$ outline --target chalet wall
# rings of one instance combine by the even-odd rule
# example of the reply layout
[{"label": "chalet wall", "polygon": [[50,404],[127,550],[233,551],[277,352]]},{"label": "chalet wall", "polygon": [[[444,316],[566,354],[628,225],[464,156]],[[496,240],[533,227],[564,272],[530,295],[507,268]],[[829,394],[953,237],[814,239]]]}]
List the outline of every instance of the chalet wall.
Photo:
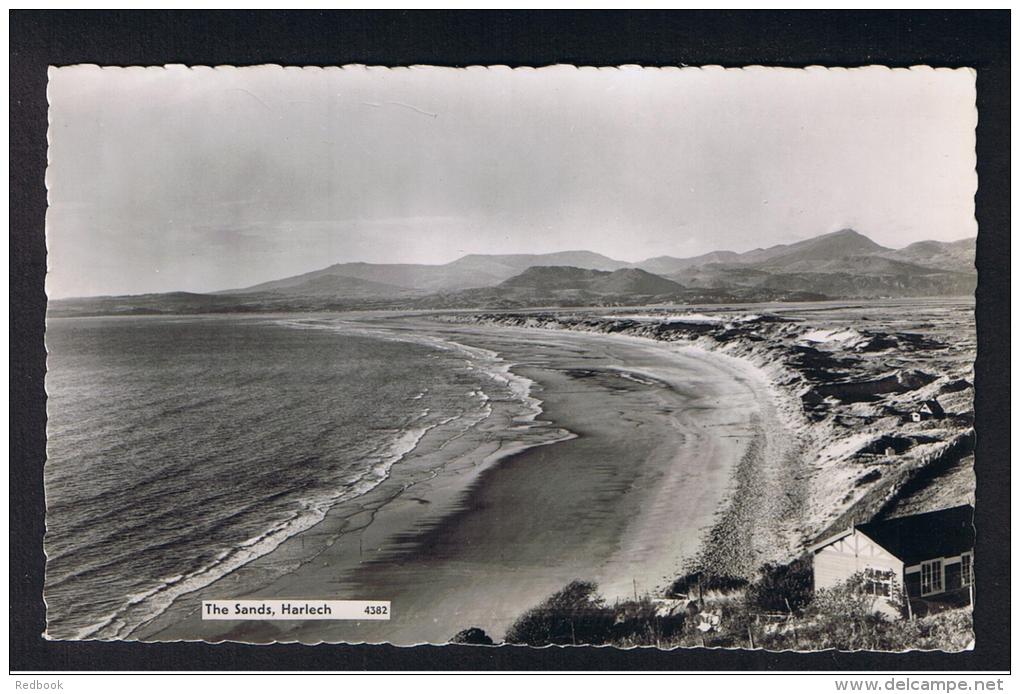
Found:
[{"label": "chalet wall", "polygon": [[814,569],[815,589],[829,588],[844,582],[856,573],[862,572],[867,568],[893,571],[902,583],[903,567],[902,562],[861,533],[855,532],[835,542],[822,548],[814,556]]},{"label": "chalet wall", "polygon": [[[855,532],[816,551],[813,562],[815,590],[835,587],[858,573],[862,573],[867,569],[892,572],[898,585],[902,589],[903,573],[903,563],[862,533]],[[884,597],[876,597],[874,609],[896,617],[900,612]]]}]

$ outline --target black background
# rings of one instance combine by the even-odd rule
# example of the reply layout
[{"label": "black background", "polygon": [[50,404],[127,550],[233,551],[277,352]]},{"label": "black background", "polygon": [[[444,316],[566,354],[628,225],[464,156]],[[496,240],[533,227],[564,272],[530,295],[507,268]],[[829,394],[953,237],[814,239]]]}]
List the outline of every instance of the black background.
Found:
[{"label": "black background", "polygon": [[[1009,518],[1009,11],[901,12],[701,12],[376,12],[10,11],[10,389],[10,668],[29,671],[112,670],[480,670],[484,669],[713,670],[968,670],[1009,668]],[[670,652],[581,647],[537,649],[524,647],[254,646],[198,643],[158,644],[44,642],[45,611],[42,603],[44,507],[42,470],[45,459],[44,325],[46,114],[46,66],[79,63],[115,65],[198,64],[386,65],[431,64],[455,66],[494,64],[539,66],[558,63],[586,65],[859,65],[972,67],[978,69],[978,263],[976,396],[977,442],[977,549],[980,592],[975,607],[976,649],[965,654],[776,653],[695,649]]]}]

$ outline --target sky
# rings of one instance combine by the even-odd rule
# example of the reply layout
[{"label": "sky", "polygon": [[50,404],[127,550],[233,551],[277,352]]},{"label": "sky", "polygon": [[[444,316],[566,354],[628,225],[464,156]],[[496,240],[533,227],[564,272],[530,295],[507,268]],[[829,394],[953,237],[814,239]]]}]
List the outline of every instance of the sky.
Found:
[{"label": "sky", "polygon": [[661,255],[688,257],[715,250],[741,251],[796,241],[848,227],[894,249],[924,239],[947,241],[975,236],[975,74],[969,70],[898,69],[546,68],[221,68],[109,68],[74,66],[49,69],[48,292],[51,298],[172,291],[211,291],[260,283],[348,261],[444,264],[469,253],[538,253],[584,249],[629,262]]}]

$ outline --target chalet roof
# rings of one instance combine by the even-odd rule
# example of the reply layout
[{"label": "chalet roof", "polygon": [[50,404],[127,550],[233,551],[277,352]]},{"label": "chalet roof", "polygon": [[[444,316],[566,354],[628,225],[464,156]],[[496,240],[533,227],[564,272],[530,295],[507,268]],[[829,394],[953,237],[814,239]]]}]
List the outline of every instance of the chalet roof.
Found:
[{"label": "chalet roof", "polygon": [[974,548],[973,507],[967,504],[947,509],[858,525],[855,530],[866,535],[908,565],[933,558],[955,556]]},{"label": "chalet roof", "polygon": [[930,413],[937,416],[945,415],[944,410],[939,402],[935,399],[931,399],[924,401],[923,406],[926,406]]}]

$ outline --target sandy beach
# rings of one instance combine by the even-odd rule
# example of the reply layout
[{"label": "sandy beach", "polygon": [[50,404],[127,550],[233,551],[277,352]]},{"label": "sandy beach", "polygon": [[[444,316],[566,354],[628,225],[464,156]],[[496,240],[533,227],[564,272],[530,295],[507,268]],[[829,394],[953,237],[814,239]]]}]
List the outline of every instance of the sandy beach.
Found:
[{"label": "sandy beach", "polygon": [[[364,496],[334,508],[322,523],[286,541],[277,549],[203,589],[179,598],[169,610],[131,633],[130,639],[335,642],[443,643],[464,627],[479,626],[497,640],[516,617],[573,579],[596,580],[607,600],[661,591],[703,547],[703,538],[713,537],[712,557],[736,570],[760,561],[775,549],[776,523],[746,523],[755,506],[760,515],[784,516],[793,504],[776,502],[795,455],[772,404],[769,387],[759,372],[744,362],[699,350],[634,338],[533,329],[443,324],[408,318],[374,321],[376,327],[429,334],[499,353],[516,374],[534,381],[530,395],[543,401],[538,423],[522,421],[516,403],[493,401],[493,415],[457,439],[432,443],[427,435],[413,456],[394,467],[388,480]],[[389,622],[202,622],[198,608],[202,600],[232,598],[368,599],[392,601],[393,617]]]}]

